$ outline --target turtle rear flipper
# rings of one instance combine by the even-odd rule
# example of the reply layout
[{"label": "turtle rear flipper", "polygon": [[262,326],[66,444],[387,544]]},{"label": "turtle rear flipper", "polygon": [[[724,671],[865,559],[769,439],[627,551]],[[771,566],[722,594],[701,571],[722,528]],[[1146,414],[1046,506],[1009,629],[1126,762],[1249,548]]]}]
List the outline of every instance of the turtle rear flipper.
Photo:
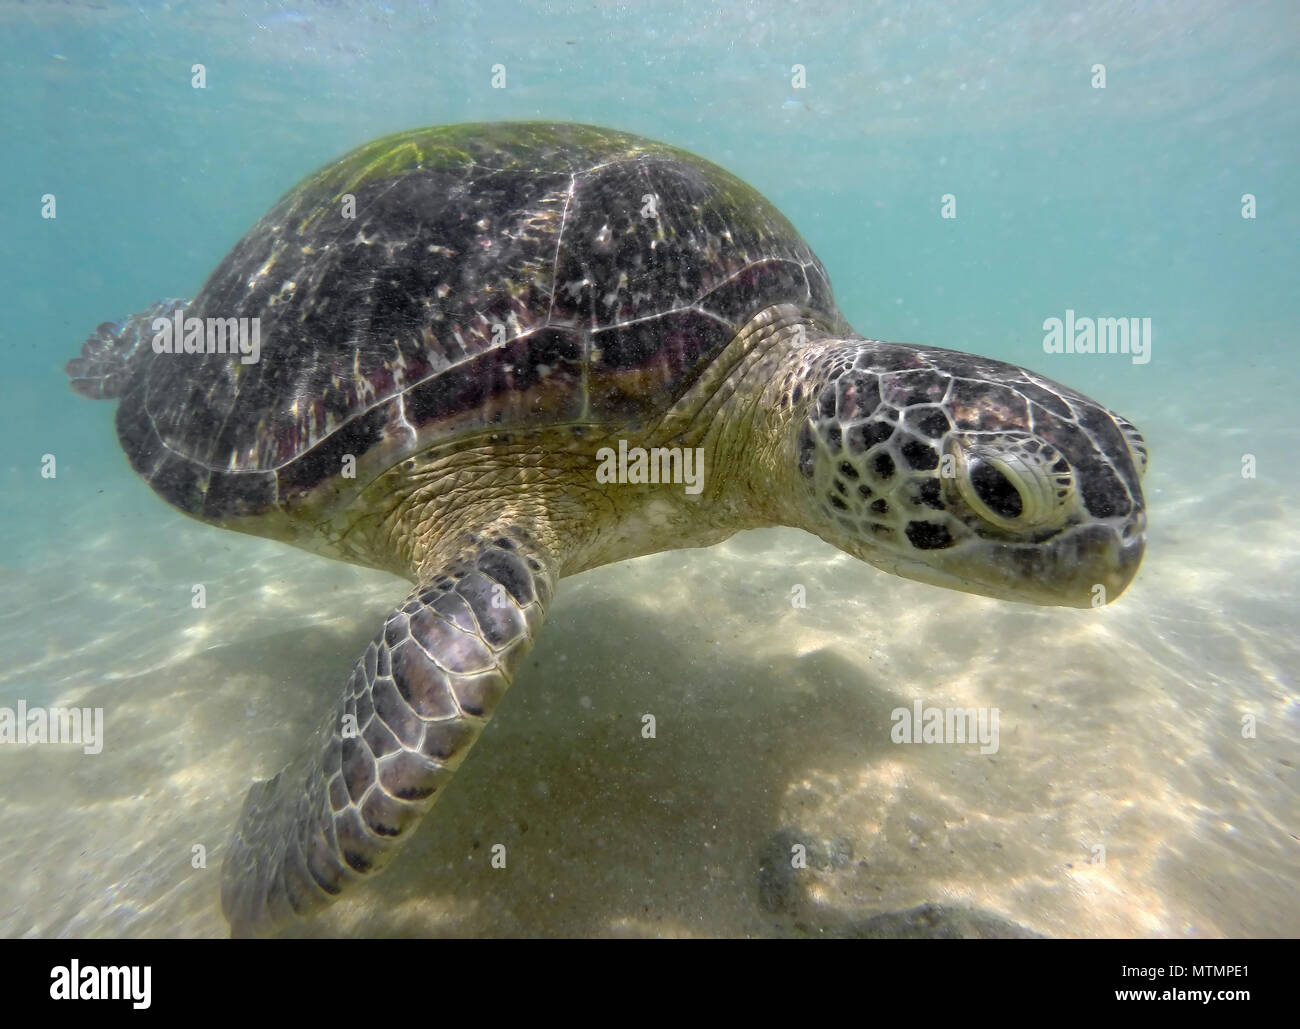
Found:
[{"label": "turtle rear flipper", "polygon": [[262,935],[326,906],[352,884],[386,866],[434,802],[486,724],[533,643],[554,588],[551,564],[524,532],[496,530],[491,539],[469,538],[466,553],[420,586],[392,614],[356,664],[339,703],[299,757],[275,777],[252,786],[222,868],[222,905],[234,936]]},{"label": "turtle rear flipper", "polygon": [[147,344],[154,336],[153,322],[159,318],[172,319],[175,311],[188,306],[188,300],[164,299],[145,310],[120,321],[103,323],[86,339],[79,356],[68,361],[65,366],[72,388],[78,393],[92,399],[116,399],[123,394],[131,378],[131,367],[142,343]]}]

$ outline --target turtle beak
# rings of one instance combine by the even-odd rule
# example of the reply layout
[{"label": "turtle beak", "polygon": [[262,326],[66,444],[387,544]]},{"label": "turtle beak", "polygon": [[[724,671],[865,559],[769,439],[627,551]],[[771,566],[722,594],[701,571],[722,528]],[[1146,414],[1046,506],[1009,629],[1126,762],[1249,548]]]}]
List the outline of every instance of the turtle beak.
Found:
[{"label": "turtle beak", "polygon": [[1125,590],[1135,577],[1144,555],[1147,518],[1144,511],[1138,510],[1126,527],[1122,537],[1117,544],[1112,544],[1109,555],[1111,571],[1106,588],[1105,602],[1109,603],[1119,597]]},{"label": "turtle beak", "polygon": [[[1124,593],[1135,577],[1144,555],[1146,516],[1139,510],[1120,532],[1108,525],[1089,526],[1051,548],[1045,563],[1034,568],[1034,573],[1024,585],[1024,598],[1008,597],[1046,605],[1088,608],[1111,603]],[[1014,581],[1007,584],[1014,591]]]},{"label": "turtle beak", "polygon": [[1112,525],[1096,524],[1081,528],[1052,544],[1022,545],[988,541],[946,560],[933,551],[926,561],[868,552],[854,554],[893,574],[942,587],[1003,600],[1045,606],[1098,607],[1118,599],[1135,577],[1145,550],[1145,515],[1139,512],[1130,519],[1122,533]]}]

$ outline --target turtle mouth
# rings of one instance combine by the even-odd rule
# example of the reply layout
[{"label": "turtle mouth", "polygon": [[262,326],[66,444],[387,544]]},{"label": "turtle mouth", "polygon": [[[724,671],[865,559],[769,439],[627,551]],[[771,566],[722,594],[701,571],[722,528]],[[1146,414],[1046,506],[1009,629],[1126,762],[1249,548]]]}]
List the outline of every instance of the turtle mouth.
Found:
[{"label": "turtle mouth", "polygon": [[[1110,548],[1108,555],[1110,562],[1110,574],[1108,578],[1106,594],[1101,603],[1110,603],[1119,597],[1128,587],[1136,576],[1145,552],[1145,533],[1140,529],[1126,530],[1123,538],[1118,545]],[[1145,516],[1141,516],[1141,524],[1145,527]],[[1091,599],[1088,606],[1093,606]]]},{"label": "turtle mouth", "polygon": [[1117,600],[1135,578],[1145,552],[1144,516],[1132,520],[1124,529],[1103,525],[1087,526],[1049,544],[1025,545],[980,541],[942,553],[914,558],[896,553],[863,555],[868,561],[888,572],[928,584],[1007,601],[1046,606],[1099,607]]}]

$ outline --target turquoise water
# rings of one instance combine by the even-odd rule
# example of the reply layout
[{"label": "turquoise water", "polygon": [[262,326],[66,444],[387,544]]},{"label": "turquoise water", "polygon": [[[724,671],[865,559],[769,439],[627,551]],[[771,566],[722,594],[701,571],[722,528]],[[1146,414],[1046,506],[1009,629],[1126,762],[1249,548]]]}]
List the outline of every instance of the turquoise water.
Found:
[{"label": "turquoise water", "polygon": [[[419,836],[385,874],[300,931],[311,934],[773,935],[833,931],[927,902],[980,910],[1046,935],[1295,936],[1300,929],[1298,529],[1297,183],[1300,14],[1292,3],[1040,4],[854,3],[408,4],[0,4],[7,157],[0,172],[5,238],[3,525],[0,582],[0,706],[74,704],[106,709],[104,752],[0,744],[0,819],[32,829],[0,855],[0,931],[7,935],[220,935],[219,860],[249,782],[278,770],[406,586],[391,578],[187,521],[132,475],[112,431],[112,408],[73,396],[61,368],[93,328],[166,296],[192,295],[227,250],[279,195],[311,170],[374,136],[427,123],[526,118],[594,122],[674,143],[724,165],[774,200],[824,261],[845,316],[865,336],[964,349],[1030,367],[1104,402],[1141,427],[1151,450],[1147,563],[1126,596],[1101,612],[1019,607],[890,578],[791,528],[743,534],[716,548],[656,555],[566,580],[527,671]],[[889,711],[917,700],[1001,710],[1001,751],[890,744]],[[1044,353],[1042,322],[1066,313],[1151,318],[1153,359]],[[788,883],[766,870],[784,832],[828,856]],[[670,725],[652,751],[637,745],[644,710]],[[490,869],[484,854],[503,839],[513,854],[507,870]],[[790,609],[791,583],[808,586],[809,608]],[[190,607],[192,583],[207,584],[209,607]],[[191,88],[192,64],[206,65],[207,88]],[[41,218],[42,195],[56,195],[57,219]],[[939,217],[942,195],[955,195],[957,218]]]}]

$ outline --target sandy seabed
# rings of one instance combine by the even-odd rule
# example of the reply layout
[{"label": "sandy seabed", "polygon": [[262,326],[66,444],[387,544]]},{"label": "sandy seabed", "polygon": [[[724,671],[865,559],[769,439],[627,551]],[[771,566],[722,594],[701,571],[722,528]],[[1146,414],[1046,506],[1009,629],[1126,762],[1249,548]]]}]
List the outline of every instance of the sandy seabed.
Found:
[{"label": "sandy seabed", "polygon": [[[1142,424],[1156,459],[1146,481],[1151,525],[1146,563],[1127,595],[1101,611],[1023,607],[941,590],[884,575],[793,529],[745,533],[713,549],[659,554],[564,580],[541,639],[495,718],[442,799],[389,870],[295,932],[305,935],[846,935],[871,917],[927,903],[976,910],[1048,936],[1282,937],[1300,932],[1300,826],[1297,608],[1300,544],[1293,479],[1240,479],[1227,410],[1194,426],[1169,411]],[[0,702],[105,708],[106,746],[95,756],[70,746],[0,746],[0,810],[9,844],[0,851],[0,934],[8,936],[223,936],[219,903],[220,862],[250,780],[274,775],[308,734],[390,609],[408,590],[402,581],[184,520],[122,470],[102,503],[130,514],[86,524],[38,562],[0,568]],[[927,706],[997,708],[1000,746],[894,744],[890,712],[919,700]],[[795,872],[784,859],[795,842],[806,845],[809,867]],[[207,608],[190,606],[192,584],[205,584]],[[655,715],[657,738],[641,738],[644,715]],[[506,868],[491,867],[493,845],[506,846]],[[1206,471],[1215,447],[1227,472]],[[806,607],[791,604],[794,587],[806,588]]]}]

